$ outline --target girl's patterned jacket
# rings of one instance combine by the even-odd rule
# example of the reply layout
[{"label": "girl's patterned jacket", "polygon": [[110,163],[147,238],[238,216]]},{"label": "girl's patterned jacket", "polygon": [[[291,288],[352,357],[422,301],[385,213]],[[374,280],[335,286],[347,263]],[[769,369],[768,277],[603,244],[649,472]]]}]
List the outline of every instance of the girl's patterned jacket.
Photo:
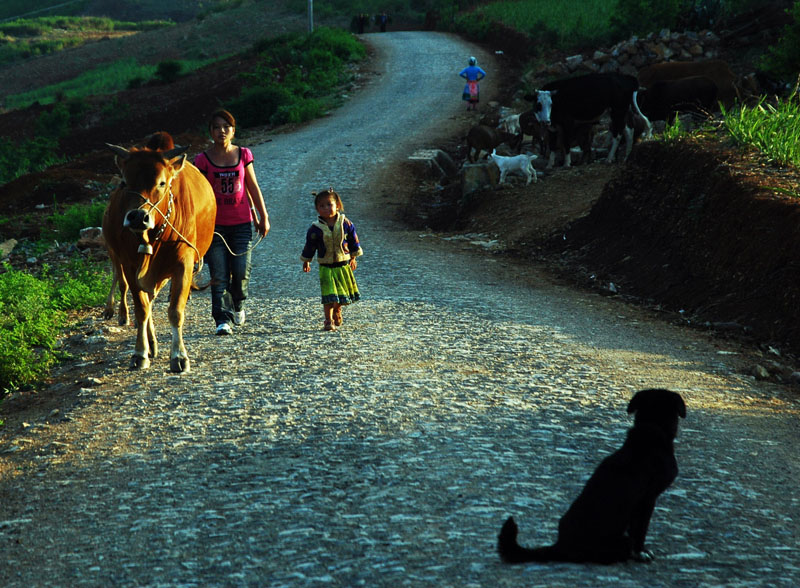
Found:
[{"label": "girl's patterned jacket", "polygon": [[301,255],[301,261],[311,262],[316,252],[318,264],[326,265],[340,265],[349,261],[354,258],[363,254],[354,225],[343,214],[339,213],[332,229],[321,219],[313,223],[307,233],[305,246]]}]

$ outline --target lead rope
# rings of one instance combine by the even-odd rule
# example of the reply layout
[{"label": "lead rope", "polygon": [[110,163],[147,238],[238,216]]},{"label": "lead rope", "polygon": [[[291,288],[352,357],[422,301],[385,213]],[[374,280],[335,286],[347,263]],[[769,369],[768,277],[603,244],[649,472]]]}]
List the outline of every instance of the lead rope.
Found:
[{"label": "lead rope", "polygon": [[[169,193],[168,209],[165,215],[158,207],[158,203],[153,204],[141,194],[137,192],[138,195],[146,200],[145,204],[150,206],[151,214],[154,209],[159,212],[163,218],[163,222],[160,227],[153,240],[153,244],[159,242],[167,225],[169,226],[178,237],[195,251],[198,257],[197,268],[192,275],[198,275],[202,270],[204,263],[203,258],[196,246],[185,237],[174,225],[170,219],[174,209],[173,205],[174,201],[174,195],[170,186]],[[152,254],[152,244],[148,244],[145,251],[140,250],[141,253]]]},{"label": "lead rope", "polygon": [[[214,234],[220,237],[228,252],[233,256],[241,256],[246,255],[251,252],[260,244],[264,237],[260,235],[258,241],[245,251],[241,253],[235,253],[232,251],[224,237],[215,230]],[[248,189],[244,189],[250,203],[250,209],[254,219],[258,218],[258,214],[255,207],[252,197]]]},{"label": "lead rope", "polygon": [[233,256],[242,256],[247,254],[251,252],[260,244],[264,237],[259,235],[259,238],[253,245],[243,252],[239,253],[234,253],[228,244],[223,235],[216,231],[214,231],[214,235],[219,236],[228,252]]}]

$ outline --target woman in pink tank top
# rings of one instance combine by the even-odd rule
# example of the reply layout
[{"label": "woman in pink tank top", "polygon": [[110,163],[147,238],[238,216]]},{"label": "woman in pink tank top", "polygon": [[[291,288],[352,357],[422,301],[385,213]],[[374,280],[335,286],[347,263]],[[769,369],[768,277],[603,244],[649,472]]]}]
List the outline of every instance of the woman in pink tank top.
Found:
[{"label": "woman in pink tank top", "polygon": [[227,335],[232,333],[232,325],[243,325],[245,318],[243,303],[247,297],[251,265],[252,224],[261,237],[266,236],[270,228],[268,217],[263,197],[255,176],[252,152],[247,148],[237,146],[232,143],[236,128],[234,116],[226,110],[218,110],[212,114],[209,123],[209,130],[213,143],[211,148],[194,156],[194,164],[208,179],[214,191],[217,204],[217,213],[214,239],[205,257],[211,276],[212,316],[216,322],[216,335]]}]

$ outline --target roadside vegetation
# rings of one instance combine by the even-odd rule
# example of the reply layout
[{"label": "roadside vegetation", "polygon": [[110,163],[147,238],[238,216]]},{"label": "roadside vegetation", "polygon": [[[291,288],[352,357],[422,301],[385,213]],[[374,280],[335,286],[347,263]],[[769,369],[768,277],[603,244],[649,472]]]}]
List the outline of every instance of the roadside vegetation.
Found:
[{"label": "roadside vegetation", "polygon": [[[43,264],[37,272],[15,268],[5,263],[0,274],[0,379],[0,398],[10,391],[35,385],[45,377],[56,362],[67,357],[61,350],[59,342],[65,328],[69,326],[71,312],[102,305],[109,290],[111,281],[106,262],[98,262],[76,251],[66,263],[51,267]],[[59,243],[73,243],[77,241],[81,227],[100,225],[107,197],[89,205],[75,205],[51,216],[43,240],[21,245],[25,254],[32,257],[43,254],[50,249],[62,247]]]},{"label": "roadside vegetation", "polygon": [[737,144],[747,147],[753,147],[762,153],[770,163],[781,167],[789,165],[800,166],[800,146],[797,139],[800,135],[800,102],[798,102],[798,88],[796,84],[793,93],[787,98],[779,101],[775,104],[771,104],[762,99],[757,105],[750,107],[734,108],[724,114],[723,120],[726,130]]},{"label": "roadside vegetation", "polygon": [[312,34],[288,34],[259,42],[252,50],[260,56],[261,60],[255,71],[244,73],[248,83],[239,97],[231,101],[227,106],[236,113],[243,126],[252,126],[268,124],[275,126],[288,123],[300,123],[320,117],[339,103],[338,95],[330,90],[340,87],[350,76],[348,66],[363,59],[366,53],[364,46],[349,33],[338,29],[316,28]]},{"label": "roadside vegetation", "polygon": [[[508,27],[564,53],[618,41],[629,36],[677,26],[688,19],[701,24],[727,14],[735,14],[756,4],[751,0],[574,0],[565,12],[563,0],[525,0],[488,2],[441,0],[397,0],[389,7],[380,0],[335,0],[317,4],[315,9],[345,16],[363,13],[374,15],[386,10],[395,18],[423,19],[427,11],[436,11],[440,27],[480,41],[497,25]],[[23,387],[35,386],[62,356],[57,340],[69,322],[70,311],[101,305],[111,285],[107,265],[77,253],[61,268],[42,267],[36,274],[6,264],[0,268],[0,394]],[[242,127],[303,122],[321,116],[339,104],[339,88],[349,80],[353,65],[365,57],[365,48],[349,31],[320,27],[311,34],[288,34],[263,40],[248,50],[261,57],[256,70],[242,73],[247,82],[241,94],[223,105],[235,112]],[[167,84],[204,66],[208,61],[172,61],[146,66],[130,58],[87,72],[73,81],[6,98],[5,109],[19,109],[36,102],[53,105],[40,116],[32,139],[0,138],[0,184],[60,162],[57,143],[84,117],[89,96],[108,95],[109,117],[116,109],[115,91],[151,83]],[[778,165],[798,165],[800,151],[796,144],[800,115],[796,92],[775,102],[735,108],[725,113],[723,128],[740,145],[757,148]],[[122,23],[103,19],[70,18],[54,15],[0,23],[0,59],[20,59],[69,47],[71,41],[57,39],[65,29],[85,39],[103,32],[134,32],[149,27],[172,26],[171,22]],[[99,225],[108,193],[92,204],[62,209],[49,218],[39,240],[19,245],[33,257],[77,238],[79,228]],[[787,28],[779,43],[764,52],[763,69],[781,77],[800,70],[800,0],[794,4],[795,24]],[[8,1],[0,11],[0,16],[22,14],[54,4],[46,1]],[[203,14],[240,5],[243,0],[197,2]],[[678,124],[667,126],[663,140],[680,140],[685,134]],[[300,12],[306,11],[306,0],[288,0]],[[64,8],[75,11],[84,4],[79,1]],[[49,35],[53,44],[36,45]],[[0,216],[0,230],[10,222]]]}]

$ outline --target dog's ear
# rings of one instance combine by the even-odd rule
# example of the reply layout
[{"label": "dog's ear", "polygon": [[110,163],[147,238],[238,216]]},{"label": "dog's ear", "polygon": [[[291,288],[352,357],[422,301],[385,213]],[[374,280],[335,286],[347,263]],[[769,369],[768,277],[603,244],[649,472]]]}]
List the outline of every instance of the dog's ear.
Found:
[{"label": "dog's ear", "polygon": [[686,418],[686,406],[684,401],[682,397],[678,394],[674,392],[674,398],[678,415],[682,418]]}]

